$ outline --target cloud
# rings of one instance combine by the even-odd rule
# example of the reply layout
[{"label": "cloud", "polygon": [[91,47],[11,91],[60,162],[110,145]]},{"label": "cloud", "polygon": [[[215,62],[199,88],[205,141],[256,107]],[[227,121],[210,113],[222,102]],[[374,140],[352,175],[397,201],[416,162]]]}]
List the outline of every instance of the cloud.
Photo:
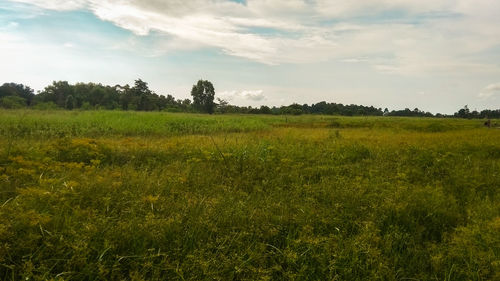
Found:
[{"label": "cloud", "polygon": [[9,22],[5,25],[0,25],[0,31],[9,31],[14,30],[19,27],[19,23],[17,22],[12,21],[10,22]]},{"label": "cloud", "polygon": [[224,91],[220,93],[216,94],[219,96],[223,99],[225,100],[237,102],[247,101],[256,102],[262,101],[266,99],[266,97],[263,90],[244,90],[236,91],[238,90],[233,90],[231,91]]},{"label": "cloud", "polygon": [[242,91],[241,95],[245,98],[252,101],[261,101],[265,99],[266,98],[264,94],[263,95],[263,90],[257,90],[255,91]]},{"label": "cloud", "polygon": [[484,91],[491,92],[500,91],[500,81],[499,83],[491,84],[485,87],[484,90]]},{"label": "cloud", "polygon": [[465,0],[316,0],[248,0],[242,3],[226,0],[105,0],[14,0],[53,10],[67,10],[86,9],[91,11],[98,17],[141,36],[146,36],[153,31],[164,35],[170,43],[155,44],[148,53],[162,54],[169,50],[184,46],[203,48],[215,48],[226,54],[269,65],[309,63],[335,60],[364,63],[383,73],[398,74],[433,73],[479,71],[498,70],[498,66],[480,59],[477,55],[500,45],[500,10],[500,1],[490,0],[469,1]]},{"label": "cloud", "polygon": [[229,101],[233,101],[239,94],[239,93],[240,92],[232,90],[234,91],[224,91],[216,94],[220,97],[225,100]]},{"label": "cloud", "polygon": [[31,4],[38,6],[45,9],[62,11],[73,10],[83,8],[85,7],[88,1],[86,0],[15,0],[14,2],[24,3]]},{"label": "cloud", "polygon": [[16,28],[20,25],[19,24],[18,22],[9,22],[6,27],[6,28],[10,29],[8,28]]},{"label": "cloud", "polygon": [[488,99],[494,96],[499,95],[500,95],[500,82],[498,83],[491,84],[485,87],[478,95],[478,97],[484,99]]}]

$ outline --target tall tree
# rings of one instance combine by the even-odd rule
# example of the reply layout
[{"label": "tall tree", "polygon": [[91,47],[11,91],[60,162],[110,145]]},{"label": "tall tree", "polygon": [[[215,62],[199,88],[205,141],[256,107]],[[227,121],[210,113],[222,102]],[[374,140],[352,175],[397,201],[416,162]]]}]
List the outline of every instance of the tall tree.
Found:
[{"label": "tall tree", "polygon": [[51,85],[47,86],[41,93],[36,96],[36,99],[41,102],[53,102],[60,107],[65,108],[66,104],[66,100],[68,96],[74,94],[74,86],[69,84],[67,81],[54,81]]},{"label": "tall tree", "polygon": [[213,86],[211,82],[206,80],[199,80],[195,86],[194,84],[192,89],[191,94],[193,98],[193,105],[197,110],[211,114],[214,112],[215,102],[214,104],[215,91]]},{"label": "tall tree", "polygon": [[11,96],[19,97],[25,100],[25,106],[27,105],[28,106],[32,105],[32,101],[35,96],[33,89],[29,87],[22,84],[12,83],[4,83],[0,88],[0,98]]}]

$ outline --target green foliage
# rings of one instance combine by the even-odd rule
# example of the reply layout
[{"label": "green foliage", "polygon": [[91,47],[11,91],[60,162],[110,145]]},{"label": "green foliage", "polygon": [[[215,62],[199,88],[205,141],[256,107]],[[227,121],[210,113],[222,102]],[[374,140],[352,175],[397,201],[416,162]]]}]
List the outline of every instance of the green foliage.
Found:
[{"label": "green foliage", "polygon": [[18,109],[22,108],[26,106],[26,100],[23,98],[16,96],[7,96],[0,98],[0,108],[11,109]]},{"label": "green foliage", "polygon": [[214,112],[215,104],[214,102],[215,92],[214,88],[211,82],[206,80],[199,80],[196,85],[193,85],[192,89],[191,94],[193,98],[193,106],[199,111],[211,114]]},{"label": "green foliage", "polygon": [[33,109],[40,110],[54,110],[59,109],[57,105],[53,102],[40,102],[33,106]]},{"label": "green foliage", "polygon": [[66,98],[65,107],[66,109],[71,110],[75,107],[75,100],[72,95],[70,95]]},{"label": "green foliage", "polygon": [[366,280],[498,280],[500,272],[500,173],[500,130],[482,128],[481,122],[471,120],[375,117],[271,116],[203,115],[103,111],[0,111],[0,280]]},{"label": "green foliage", "polygon": [[33,90],[31,88],[21,84],[11,83],[4,83],[0,88],[0,99],[4,98],[5,97],[15,97],[22,98],[24,101],[23,107],[32,105],[32,102],[35,96]]},{"label": "green foliage", "polygon": [[[227,101],[218,98],[218,104],[214,103],[215,91],[211,81],[200,80],[192,87],[193,104],[189,99],[177,100],[171,95],[159,95],[150,90],[147,83],[139,79],[134,81],[134,86],[124,85],[106,86],[101,84],[89,83],[77,83],[73,86],[66,81],[55,81],[36,96],[31,88],[21,84],[7,83],[0,86],[0,99],[9,96],[19,97],[25,100],[22,107],[39,108],[38,104],[54,103],[57,107],[70,110],[75,109],[90,110],[88,109],[117,110],[185,112],[225,113],[291,115],[316,114],[346,116],[391,116],[414,117],[455,117],[472,119],[473,118],[500,118],[500,109],[476,111],[470,111],[467,106],[460,110],[452,116],[421,111],[417,108],[391,111],[385,109],[353,104],[348,105],[323,101],[311,105],[294,103],[290,105],[270,108],[264,105],[260,107],[230,105]],[[8,102],[8,106],[18,108],[20,103],[16,102],[12,106],[12,97]],[[428,130],[440,131],[444,128],[432,127]],[[490,122],[488,126],[498,127],[497,123]]]}]

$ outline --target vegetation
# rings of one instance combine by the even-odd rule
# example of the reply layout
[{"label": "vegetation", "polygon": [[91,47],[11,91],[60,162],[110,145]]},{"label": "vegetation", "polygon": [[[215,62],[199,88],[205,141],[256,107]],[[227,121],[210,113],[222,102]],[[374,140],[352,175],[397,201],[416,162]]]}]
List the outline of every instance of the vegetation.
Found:
[{"label": "vegetation", "polygon": [[215,93],[214,86],[210,81],[200,80],[193,86],[191,93],[193,100],[185,99],[175,99],[171,94],[159,95],[150,90],[147,83],[138,78],[132,87],[125,85],[106,86],[93,83],[79,83],[72,85],[65,81],[54,82],[38,94],[34,94],[32,89],[21,84],[7,83],[0,87],[0,108],[13,109],[25,108],[44,109],[53,109],[58,108],[71,110],[76,109],[88,110],[93,109],[120,110],[147,111],[188,112],[211,113],[269,114],[278,115],[291,115],[314,114],[349,116],[383,116],[422,117],[492,118],[500,118],[500,109],[493,110],[471,111],[466,106],[452,116],[448,116],[438,113],[434,114],[417,109],[391,110],[360,105],[346,105],[339,103],[330,103],[323,101],[311,105],[305,104],[301,105],[295,103],[287,106],[275,107],[262,106],[258,108],[232,105],[218,97],[218,103],[214,103]]},{"label": "vegetation", "polygon": [[215,95],[215,91],[214,87],[210,81],[204,80],[199,80],[196,85],[193,85],[192,89],[191,94],[193,98],[193,105],[198,111],[207,113],[212,114],[214,111],[215,105],[214,101]]},{"label": "vegetation", "polygon": [[500,118],[500,109],[494,110],[483,110],[479,112],[475,110],[474,111],[470,111],[467,105],[454,114],[454,117],[461,118],[470,118],[468,119],[477,118]]},{"label": "vegetation", "polygon": [[484,128],[482,121],[462,119],[307,116],[205,115],[116,111],[54,111],[2,110],[0,114],[0,280],[371,280],[500,280],[500,130]]}]

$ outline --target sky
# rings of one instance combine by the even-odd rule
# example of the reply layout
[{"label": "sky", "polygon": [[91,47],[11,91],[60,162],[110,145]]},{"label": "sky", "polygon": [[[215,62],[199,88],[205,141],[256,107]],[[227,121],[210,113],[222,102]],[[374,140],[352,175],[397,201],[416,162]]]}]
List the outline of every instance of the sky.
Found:
[{"label": "sky", "polygon": [[189,98],[191,86],[201,79],[212,81],[217,96],[237,105],[254,106],[265,105],[274,106],[325,101],[347,104],[359,104],[392,109],[416,108],[435,113],[452,113],[466,105],[471,109],[500,109],[500,1],[494,0],[232,0],[0,0],[0,83],[9,82],[23,83],[39,91],[56,80],[103,83],[107,85],[132,84],[139,78],[149,83],[150,88],[159,94],[170,94],[178,98]]}]

